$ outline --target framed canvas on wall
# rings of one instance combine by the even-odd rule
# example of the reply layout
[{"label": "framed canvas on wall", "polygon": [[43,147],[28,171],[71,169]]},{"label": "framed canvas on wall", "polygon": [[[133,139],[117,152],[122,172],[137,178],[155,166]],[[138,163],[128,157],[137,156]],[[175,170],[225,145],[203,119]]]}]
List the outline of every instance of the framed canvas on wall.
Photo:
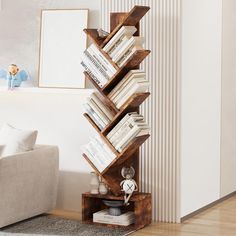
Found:
[{"label": "framed canvas on wall", "polygon": [[88,27],[88,9],[75,9],[67,10],[61,9],[63,10],[42,10],[41,17],[41,26],[40,49],[39,72],[39,87],[64,88],[85,88],[85,80],[82,67],[80,64],[82,54],[87,46],[87,36],[83,33],[83,29]]}]

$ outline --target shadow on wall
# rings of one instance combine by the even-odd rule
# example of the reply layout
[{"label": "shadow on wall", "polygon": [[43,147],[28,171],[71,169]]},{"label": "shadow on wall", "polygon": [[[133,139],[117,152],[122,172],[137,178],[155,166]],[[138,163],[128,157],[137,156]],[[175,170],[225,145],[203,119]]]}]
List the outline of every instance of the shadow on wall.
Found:
[{"label": "shadow on wall", "polygon": [[60,171],[59,176],[58,196],[56,208],[62,210],[67,210],[72,211],[81,212],[82,198],[81,196],[83,192],[89,191],[90,173],[68,172],[64,171]]}]

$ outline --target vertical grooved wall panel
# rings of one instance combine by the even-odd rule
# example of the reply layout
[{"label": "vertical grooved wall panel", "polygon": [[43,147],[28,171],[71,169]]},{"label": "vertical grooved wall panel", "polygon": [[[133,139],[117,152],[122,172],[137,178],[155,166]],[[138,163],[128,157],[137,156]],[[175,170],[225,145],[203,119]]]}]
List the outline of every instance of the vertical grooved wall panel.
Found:
[{"label": "vertical grooved wall panel", "polygon": [[145,48],[152,51],[149,57],[142,63],[141,68],[145,70],[150,86],[151,97],[141,106],[141,112],[145,117],[151,128],[151,138],[141,147],[140,166],[140,187],[143,192],[152,192],[153,204],[153,219],[166,222],[180,222],[179,209],[179,165],[179,138],[180,80],[180,22],[181,14],[180,9],[181,0],[101,0],[101,18],[102,28],[108,31],[110,23],[109,18],[110,12],[128,12],[135,5],[146,5],[151,7],[151,9],[141,22],[141,35],[145,37]]}]

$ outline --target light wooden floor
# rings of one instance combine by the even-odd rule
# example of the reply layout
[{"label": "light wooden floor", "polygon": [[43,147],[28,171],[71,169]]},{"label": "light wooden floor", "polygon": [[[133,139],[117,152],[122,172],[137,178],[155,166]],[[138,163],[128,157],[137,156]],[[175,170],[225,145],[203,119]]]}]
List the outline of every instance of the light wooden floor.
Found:
[{"label": "light wooden floor", "polygon": [[[212,208],[207,210],[188,220],[181,224],[153,223],[149,226],[131,235],[138,236],[152,236],[156,235],[167,236],[220,236],[236,236],[236,196],[222,202]],[[72,219],[79,219],[81,218],[78,213],[68,212],[55,211],[53,214]]]}]

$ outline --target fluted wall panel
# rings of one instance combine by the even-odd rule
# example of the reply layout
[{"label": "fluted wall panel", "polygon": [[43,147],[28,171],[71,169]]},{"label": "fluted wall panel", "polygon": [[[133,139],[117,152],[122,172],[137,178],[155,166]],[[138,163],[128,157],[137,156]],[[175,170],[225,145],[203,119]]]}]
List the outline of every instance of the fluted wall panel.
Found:
[{"label": "fluted wall panel", "polygon": [[141,22],[141,35],[145,37],[145,48],[152,51],[149,57],[145,60],[141,66],[145,71],[150,84],[151,97],[142,105],[141,110],[151,128],[151,138],[141,147],[140,166],[140,186],[142,191],[152,193],[153,213],[153,219],[166,222],[179,222],[180,218],[179,209],[179,187],[179,168],[180,164],[179,155],[179,125],[180,121],[179,117],[180,103],[180,67],[179,63],[180,51],[180,10],[181,0],[101,0],[101,23],[103,28],[108,31],[110,23],[109,12],[127,12],[135,5],[146,5],[151,7],[151,9]]}]

